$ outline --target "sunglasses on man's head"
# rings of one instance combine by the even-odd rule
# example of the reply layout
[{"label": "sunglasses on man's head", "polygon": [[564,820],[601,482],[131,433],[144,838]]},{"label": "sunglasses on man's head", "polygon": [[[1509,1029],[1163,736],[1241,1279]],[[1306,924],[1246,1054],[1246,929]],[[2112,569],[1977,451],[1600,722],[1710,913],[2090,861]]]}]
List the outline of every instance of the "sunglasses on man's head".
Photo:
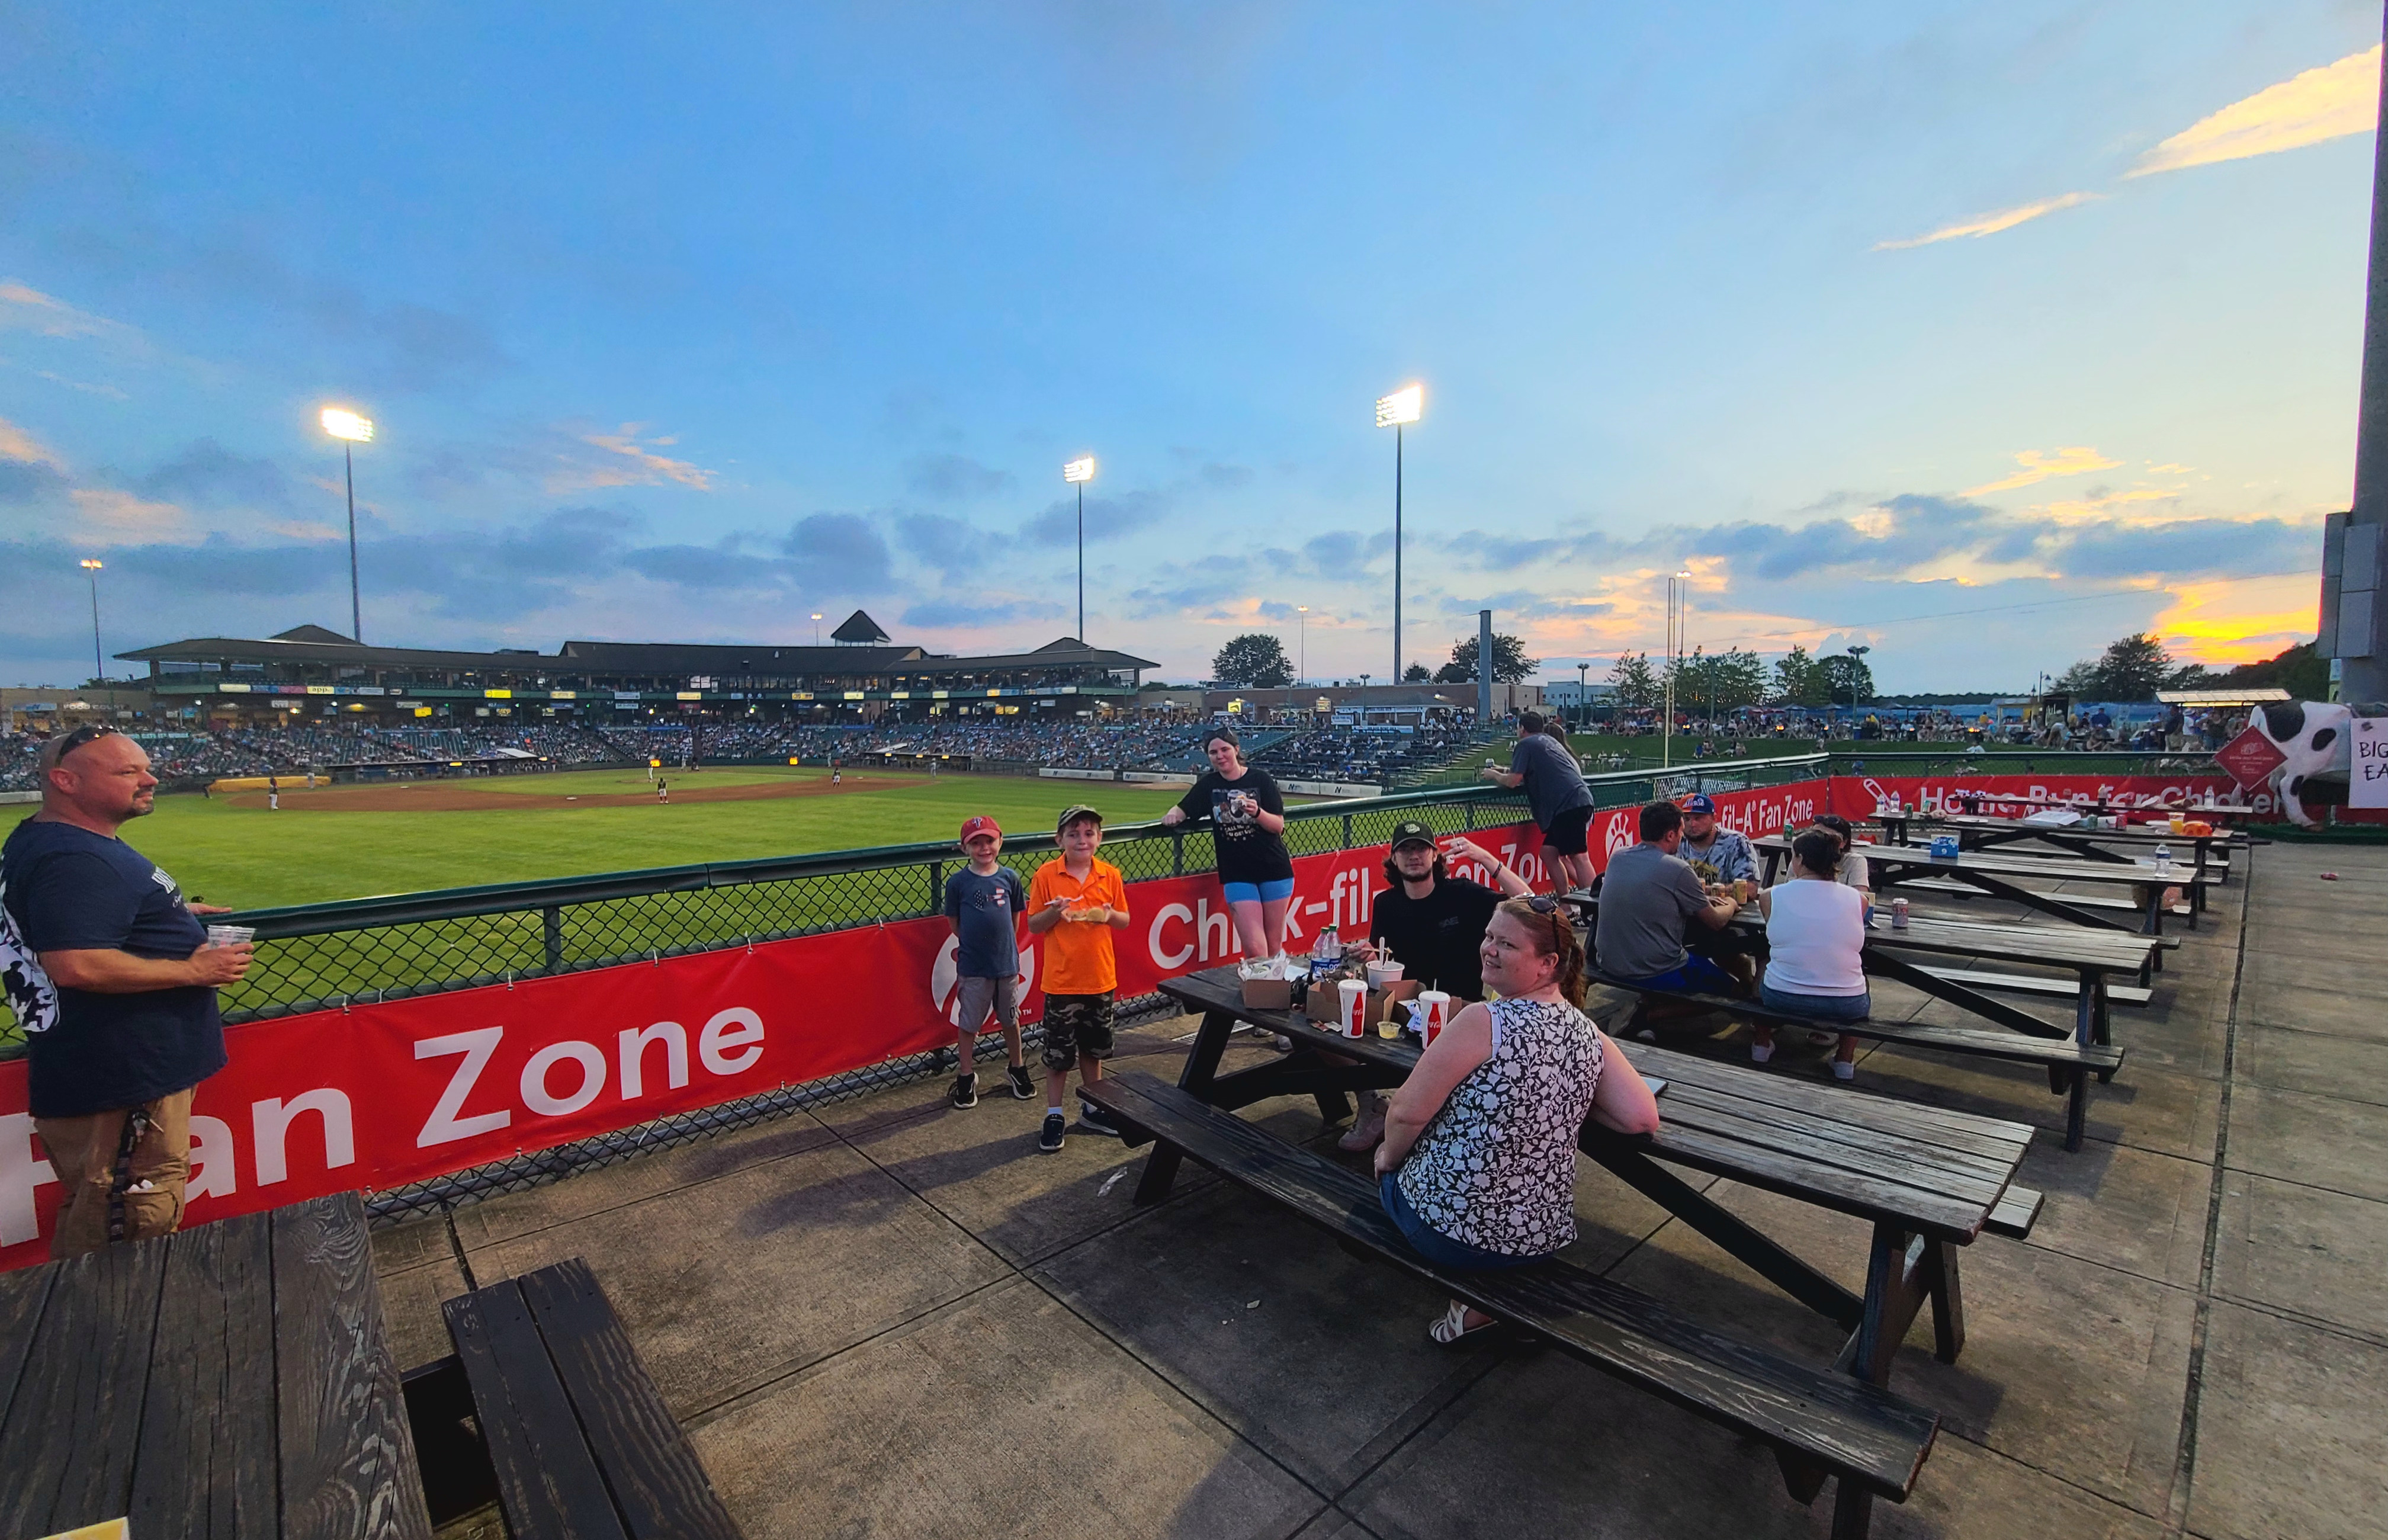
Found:
[{"label": "sunglasses on man's head", "polygon": [[119,730],[111,725],[102,724],[86,724],[76,728],[66,735],[57,752],[57,758],[61,760],[73,751],[101,737],[117,733]]}]

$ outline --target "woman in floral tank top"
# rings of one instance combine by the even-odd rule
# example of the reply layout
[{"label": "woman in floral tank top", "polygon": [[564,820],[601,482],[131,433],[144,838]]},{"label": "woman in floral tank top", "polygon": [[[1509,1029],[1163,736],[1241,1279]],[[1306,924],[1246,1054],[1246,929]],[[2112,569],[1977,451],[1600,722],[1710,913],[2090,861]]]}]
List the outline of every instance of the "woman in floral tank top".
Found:
[{"label": "woman in floral tank top", "polygon": [[[1424,1053],[1391,1101],[1376,1162],[1384,1206],[1414,1248],[1437,1266],[1472,1269],[1510,1267],[1537,1261],[1576,1239],[1573,1202],[1578,1132],[1586,1116],[1626,1135],[1654,1133],[1660,1124],[1655,1098],[1631,1064],[1581,1012],[1583,953],[1573,928],[1551,898],[1507,899],[1495,910],[1480,949],[1484,984],[1500,998],[1463,1009]],[[1493,1323],[1455,1300],[1430,1330],[1446,1345]]]}]

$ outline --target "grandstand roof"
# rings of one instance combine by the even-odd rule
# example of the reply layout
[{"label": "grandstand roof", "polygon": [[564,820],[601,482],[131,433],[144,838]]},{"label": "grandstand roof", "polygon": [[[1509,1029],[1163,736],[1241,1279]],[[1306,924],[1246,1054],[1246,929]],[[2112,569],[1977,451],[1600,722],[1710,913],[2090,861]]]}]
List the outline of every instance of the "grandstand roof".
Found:
[{"label": "grandstand roof", "polygon": [[1032,653],[990,655],[933,655],[917,645],[835,646],[566,641],[554,655],[521,651],[483,653],[363,645],[319,627],[303,626],[270,638],[191,638],[115,655],[129,661],[293,663],[389,668],[415,668],[484,672],[523,669],[539,662],[598,673],[675,675],[881,671],[926,663],[959,669],[998,669],[1066,665],[1105,669],[1146,669],[1159,667],[1154,661],[1063,638]]},{"label": "grandstand roof", "polygon": [[872,645],[887,643],[892,640],[881,626],[863,610],[858,608],[832,632],[832,641],[851,646],[858,644]]}]

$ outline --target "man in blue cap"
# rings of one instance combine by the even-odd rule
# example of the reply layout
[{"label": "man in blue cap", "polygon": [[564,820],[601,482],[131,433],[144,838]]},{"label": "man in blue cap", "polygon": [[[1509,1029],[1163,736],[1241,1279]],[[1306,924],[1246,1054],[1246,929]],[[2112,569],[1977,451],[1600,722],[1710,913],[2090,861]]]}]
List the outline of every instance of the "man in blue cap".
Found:
[{"label": "man in blue cap", "polygon": [[1683,834],[1677,854],[1687,862],[1705,862],[1716,872],[1718,881],[1728,883],[1744,880],[1755,883],[1759,880],[1759,866],[1753,847],[1745,834],[1719,827],[1715,801],[1707,794],[1696,794],[1682,802]]}]

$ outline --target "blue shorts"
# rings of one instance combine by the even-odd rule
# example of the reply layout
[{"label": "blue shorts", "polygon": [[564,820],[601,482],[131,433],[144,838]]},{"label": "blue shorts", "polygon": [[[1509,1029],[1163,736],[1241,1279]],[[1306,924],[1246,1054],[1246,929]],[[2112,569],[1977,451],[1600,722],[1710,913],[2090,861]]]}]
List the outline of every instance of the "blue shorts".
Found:
[{"label": "blue shorts", "polygon": [[1850,996],[1819,996],[1782,990],[1761,981],[1759,1001],[1769,1010],[1835,1023],[1863,1020],[1870,1014],[1870,992]]},{"label": "blue shorts", "polygon": [[1540,1256],[1521,1256],[1490,1252],[1455,1240],[1436,1229],[1414,1209],[1400,1188],[1396,1172],[1380,1175],[1380,1199],[1387,1212],[1412,1248],[1434,1266],[1463,1270],[1493,1270],[1520,1266],[1544,1259]]},{"label": "blue shorts", "polygon": [[1702,993],[1732,993],[1734,980],[1715,962],[1707,957],[1692,954],[1682,966],[1658,975],[1624,981],[1632,986],[1649,989]]},{"label": "blue shorts", "polygon": [[1257,884],[1223,881],[1222,885],[1225,898],[1229,904],[1282,901],[1290,898],[1294,886],[1293,879],[1288,878]]}]

